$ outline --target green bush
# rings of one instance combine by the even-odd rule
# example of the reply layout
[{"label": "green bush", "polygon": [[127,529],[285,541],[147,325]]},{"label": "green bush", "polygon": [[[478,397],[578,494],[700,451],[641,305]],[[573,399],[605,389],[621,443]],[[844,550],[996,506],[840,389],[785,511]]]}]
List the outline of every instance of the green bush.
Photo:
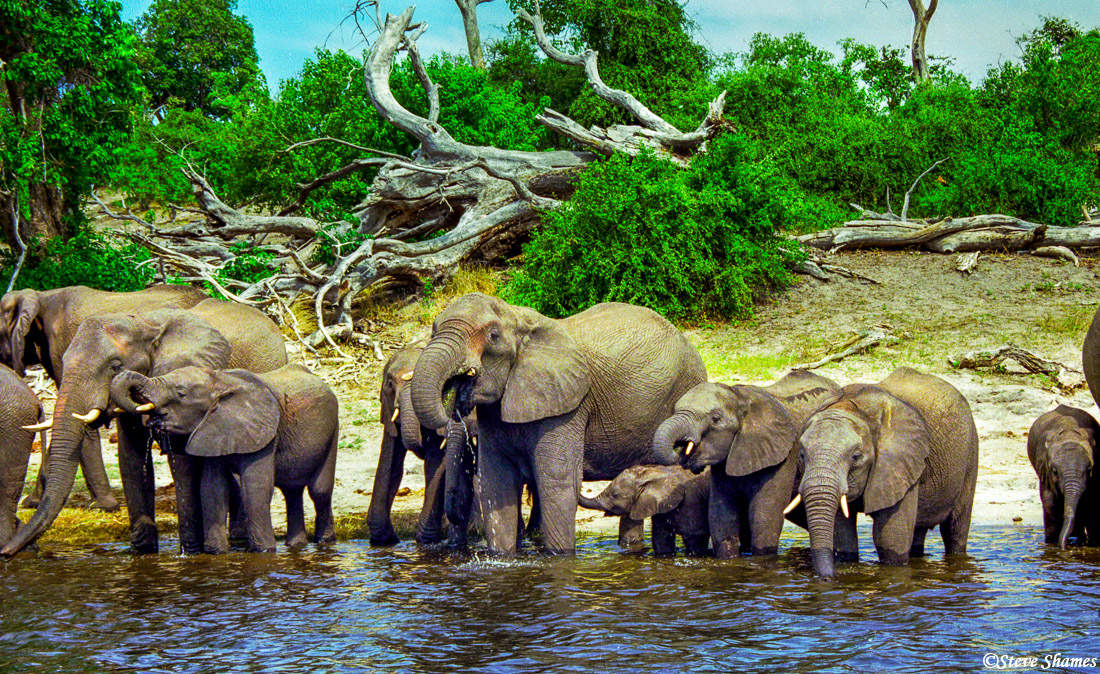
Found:
[{"label": "green bush", "polygon": [[794,245],[777,237],[776,231],[791,225],[801,197],[796,190],[778,176],[770,164],[758,159],[752,143],[741,136],[726,136],[712,143],[711,151],[697,160],[688,172],[649,153],[632,159],[621,154],[594,164],[582,174],[573,199],[543,217],[543,227],[524,249],[524,266],[503,292],[512,300],[555,317],[571,314],[603,301],[623,301],[650,307],[671,319],[700,318],[711,316],[744,317],[751,314],[754,299],[766,290],[789,284],[788,262],[800,254]]},{"label": "green bush", "polygon": [[[147,250],[135,244],[114,245],[103,235],[84,229],[67,241],[57,238],[44,241],[36,238],[28,243],[26,260],[13,289],[31,288],[42,290],[79,285],[115,292],[139,290],[152,283],[154,271],[151,265],[141,264],[152,257]],[[4,254],[2,276],[5,282],[10,279],[16,262],[16,254],[12,251]]]},{"label": "green bush", "polygon": [[265,248],[248,241],[238,241],[230,246],[229,250],[235,257],[231,258],[217,274],[218,280],[227,279],[232,279],[248,283],[255,283],[271,276],[277,271],[274,265],[274,254]]}]

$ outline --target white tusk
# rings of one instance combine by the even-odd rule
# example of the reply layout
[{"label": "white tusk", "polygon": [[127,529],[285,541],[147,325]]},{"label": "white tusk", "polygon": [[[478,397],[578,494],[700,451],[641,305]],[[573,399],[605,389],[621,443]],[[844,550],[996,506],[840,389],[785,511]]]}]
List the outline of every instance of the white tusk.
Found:
[{"label": "white tusk", "polygon": [[155,409],[155,405],[152,403],[145,403],[135,408],[135,412],[139,412],[141,413],[153,411]]},{"label": "white tusk", "polygon": [[52,420],[48,420],[32,425],[27,425],[21,427],[24,429],[30,431],[39,431],[48,429],[52,427]]},{"label": "white tusk", "polygon": [[396,422],[397,419],[399,415],[400,410],[398,406],[397,408],[395,408],[393,413],[391,417],[391,423]]},{"label": "white tusk", "polygon": [[124,414],[125,412],[126,411],[121,408],[116,406],[111,411],[112,416],[116,416],[120,414]]},{"label": "white tusk", "polygon": [[86,424],[90,424],[97,420],[101,413],[101,409],[94,408],[85,415],[80,415],[72,412],[72,416]]},{"label": "white tusk", "polygon": [[404,373],[400,378],[405,381],[409,381],[413,378],[414,374],[414,371],[411,371]]},{"label": "white tusk", "polygon": [[442,449],[446,447],[447,442],[447,438],[444,438],[440,446],[440,449]]},{"label": "white tusk", "polygon": [[840,503],[840,507],[843,514],[845,518],[849,518],[849,511],[847,499],[846,494],[841,496]]},{"label": "white tusk", "polygon": [[694,448],[695,444],[693,441],[689,441],[687,444],[684,455],[686,456],[690,455]]},{"label": "white tusk", "polygon": [[471,377],[475,377],[477,374],[477,369],[473,367],[471,367],[466,373],[467,376]]},{"label": "white tusk", "polygon": [[478,439],[476,435],[470,438],[470,441],[474,448],[477,448],[478,443]]},{"label": "white tusk", "polygon": [[784,509],[783,514],[786,515],[795,509],[800,503],[802,499],[801,494],[796,494],[795,496],[788,506]]}]

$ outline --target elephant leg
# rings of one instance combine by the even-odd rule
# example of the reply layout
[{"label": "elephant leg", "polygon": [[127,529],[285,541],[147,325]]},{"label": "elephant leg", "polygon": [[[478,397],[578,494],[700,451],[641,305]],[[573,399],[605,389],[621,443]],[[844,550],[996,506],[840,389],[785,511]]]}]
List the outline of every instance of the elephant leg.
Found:
[{"label": "elephant leg", "polygon": [[708,516],[710,536],[713,542],[715,557],[722,559],[729,559],[739,557],[741,550],[741,542],[742,520],[734,490],[735,486],[733,479],[712,469],[711,474],[711,488],[708,506]]},{"label": "elephant leg", "polygon": [[228,496],[232,491],[231,485],[233,478],[225,461],[217,459],[206,459],[201,465],[202,518],[203,528],[203,548],[206,553],[215,554],[223,554],[229,552],[229,541],[226,523],[230,505]]},{"label": "elephant leg", "polygon": [[481,454],[478,461],[478,474],[480,485],[480,501],[485,530],[484,534],[487,545],[491,551],[506,554],[515,554],[517,547],[517,522],[520,516],[520,491],[522,487],[522,480],[520,468],[509,458],[498,452],[491,450],[487,441],[483,441],[480,450]]},{"label": "elephant leg", "polygon": [[338,442],[338,432],[333,434],[330,441],[325,464],[308,486],[308,490],[315,509],[315,518],[314,541],[318,543],[330,544],[336,542],[336,537],[332,504],[332,496],[335,480],[335,470]]},{"label": "elephant leg", "polygon": [[960,501],[956,503],[950,515],[940,525],[940,532],[946,555],[965,554],[967,549],[968,536],[971,523],[974,489],[970,488],[968,497],[967,490],[964,486],[963,495]]},{"label": "elephant leg", "polygon": [[925,557],[925,541],[929,528],[925,527],[915,527],[913,534],[913,538],[909,553],[910,559],[917,558]]},{"label": "elephant leg", "polygon": [[621,549],[626,552],[631,553],[641,553],[645,551],[644,530],[644,520],[636,520],[626,515],[620,516],[619,525],[619,533],[618,542]]},{"label": "elephant leg", "polygon": [[158,535],[155,517],[155,488],[152,456],[148,442],[149,435],[138,417],[131,415],[121,415],[117,417],[119,466],[130,524],[130,542],[134,551],[140,553],[156,553],[158,549]]},{"label": "elephant leg", "polygon": [[709,546],[710,538],[709,534],[705,532],[696,534],[682,534],[685,550],[685,554],[690,557],[703,557],[707,556]]},{"label": "elephant leg", "polygon": [[86,432],[81,444],[80,464],[85,483],[95,503],[96,507],[107,512],[114,512],[120,510],[120,505],[112,494],[102,455],[100,438],[97,430]]},{"label": "elephant leg", "polygon": [[676,552],[676,528],[666,515],[654,515],[651,519],[651,534],[653,551],[655,556],[673,556]]},{"label": "elephant leg", "polygon": [[919,485],[914,485],[896,505],[873,513],[873,538],[881,563],[893,565],[903,565],[909,561],[909,553],[913,542],[919,494]]},{"label": "elephant leg", "polygon": [[423,504],[417,524],[416,541],[421,544],[432,544],[439,543],[443,537],[443,518],[445,506],[445,482],[446,476],[444,456],[437,450],[429,450],[425,456],[425,472],[426,486]]},{"label": "elephant leg", "polygon": [[537,490],[533,483],[527,483],[527,489],[532,497],[532,504],[525,530],[525,536],[530,539],[541,539],[541,518],[542,520],[541,506]]},{"label": "elephant leg", "polygon": [[398,543],[399,539],[394,530],[391,517],[392,506],[403,477],[403,465],[407,451],[400,439],[388,435],[384,429],[378,465],[375,474],[368,514],[368,525],[370,532],[370,545],[375,546],[389,546]]},{"label": "elephant leg", "polygon": [[1046,485],[1041,485],[1040,492],[1043,513],[1044,535],[1045,544],[1058,545],[1063,509],[1060,503],[1061,499]]},{"label": "elephant leg", "polygon": [[777,554],[784,520],[783,510],[789,500],[793,487],[797,465],[796,457],[792,456],[777,467],[767,469],[757,476],[759,487],[749,498],[747,517],[750,523],[753,556],[771,556]]},{"label": "elephant leg", "polygon": [[274,446],[271,445],[261,451],[238,458],[244,508],[248,520],[249,546],[252,551],[261,552],[275,552],[276,546],[270,510],[274,486]]},{"label": "elephant leg", "polygon": [[856,513],[852,511],[850,517],[846,518],[838,508],[834,526],[834,548],[837,562],[859,562],[859,549],[856,522]]},{"label": "elephant leg", "polygon": [[239,542],[247,542],[248,535],[246,515],[244,511],[239,478],[236,474],[231,471],[227,476],[229,481],[226,486],[228,499],[229,540]]},{"label": "elephant leg", "polygon": [[181,551],[186,554],[200,554],[204,548],[203,541],[202,488],[201,483],[204,472],[203,459],[172,451],[168,454],[168,460],[175,484],[176,508],[179,530],[179,536]]},{"label": "elephant leg", "polygon": [[304,487],[288,487],[279,489],[283,494],[286,504],[286,528],[285,545],[290,548],[303,546],[308,542],[308,538],[305,523],[303,500]]},{"label": "elephant leg", "polygon": [[544,548],[550,554],[571,554],[575,551],[577,498],[581,491],[584,421],[576,414],[572,414],[548,424],[534,451],[534,466],[537,495],[541,508],[541,526]]}]

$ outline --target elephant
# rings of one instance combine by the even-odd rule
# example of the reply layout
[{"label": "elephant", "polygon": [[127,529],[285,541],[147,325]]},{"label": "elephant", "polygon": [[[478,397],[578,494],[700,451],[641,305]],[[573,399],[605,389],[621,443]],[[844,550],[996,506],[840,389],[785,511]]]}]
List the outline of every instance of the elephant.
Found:
[{"label": "elephant", "polygon": [[[709,527],[716,557],[733,558],[747,551],[758,557],[777,554],[785,514],[784,508],[796,491],[798,462],[797,437],[808,416],[821,405],[836,399],[840,389],[835,382],[805,370],[794,370],[769,387],[742,385],[732,386],[711,382],[699,384],[677,401],[674,414],[661,424],[654,436],[653,451],[659,462],[666,465],[680,463],[697,474],[710,467]],[[681,455],[677,448],[682,446],[687,450]]]},{"label": "elephant", "polygon": [[[154,377],[191,364],[216,369],[244,369],[262,374],[288,364],[283,338],[275,324],[260,311],[237,303],[209,299],[188,310],[160,310],[139,314],[105,314],[84,320],[64,356],[65,377],[58,392],[51,440],[50,479],[41,503],[25,527],[0,550],[0,557],[13,555],[44,532],[55,519],[72,488],[82,439],[109,419],[110,386],[116,374],[128,369]],[[135,552],[150,553],[158,550],[150,437],[140,414],[121,411],[115,415],[118,433],[119,464],[130,523],[130,543]],[[180,544],[183,552],[196,553],[203,550],[199,490],[201,462],[172,447],[165,448],[175,484]]]},{"label": "elephant", "polygon": [[1028,457],[1039,479],[1044,525],[1045,542],[1065,549],[1068,539],[1072,536],[1084,543],[1086,538],[1089,545],[1100,545],[1100,485],[1093,476],[1097,441],[1100,436],[1100,426],[1092,415],[1084,410],[1060,404],[1056,409],[1041,415],[1030,428],[1027,444]]},{"label": "elephant", "polygon": [[[61,387],[63,356],[79,326],[86,318],[105,313],[131,312],[136,313],[165,308],[188,309],[209,298],[201,289],[175,285],[155,285],[140,291],[130,292],[109,292],[78,286],[42,291],[28,289],[9,292],[0,297],[0,363],[8,365],[23,377],[27,365],[41,364],[56,385]],[[103,462],[98,436],[95,432],[81,448],[80,465],[85,481],[97,507],[107,511],[118,510],[119,504],[112,494]],[[24,501],[25,508],[38,505],[44,489],[49,461],[48,448],[44,448],[35,488]]]},{"label": "elephant", "polygon": [[708,503],[711,486],[709,470],[697,475],[679,466],[649,465],[636,465],[621,472],[607,487],[594,497],[580,496],[579,503],[582,507],[597,510],[620,517],[619,545],[628,551],[639,551],[641,544],[645,519],[651,519],[651,537],[654,556],[668,556],[676,554],[676,535],[681,536],[687,556],[705,557],[709,548]]},{"label": "elephant", "polygon": [[190,365],[153,378],[126,369],[115,376],[111,386],[112,401],[131,414],[145,408],[146,424],[157,437],[171,436],[181,441],[185,455],[202,459],[201,494],[204,552],[225,553],[229,548],[227,530],[228,486],[234,474],[239,476],[242,503],[247,517],[249,547],[254,551],[269,552],[276,550],[270,510],[273,488],[278,487],[285,497],[287,513],[286,543],[289,548],[307,543],[303,506],[303,491],[307,486],[316,511],[314,542],[330,543],[335,541],[332,501],[339,430],[338,401],[330,386],[303,366],[291,364],[260,375],[241,369],[217,371]]},{"label": "elephant", "polygon": [[[425,491],[424,502],[417,524],[416,541],[425,544],[437,543],[442,539],[445,501],[445,442],[461,443],[454,455],[462,456],[467,437],[476,445],[477,430],[475,414],[459,422],[452,420],[438,430],[424,426],[414,411],[408,384],[413,375],[416,362],[425,347],[421,342],[397,350],[388,360],[383,369],[380,396],[380,420],[383,425],[382,441],[368,513],[371,546],[394,546],[399,540],[392,525],[391,514],[393,502],[403,477],[406,452],[410,450],[425,464]],[[465,490],[458,496],[466,501],[465,516],[451,518],[450,538],[458,544],[464,539],[470,517],[469,510],[473,488],[471,474],[466,470],[463,480],[455,481],[455,488]]]},{"label": "elephant", "polygon": [[443,427],[456,414],[461,415],[476,408],[479,431],[477,470],[486,541],[491,552],[514,554],[518,544],[519,500],[524,480],[533,482],[541,510],[540,526],[545,552],[570,555],[575,549],[575,519],[581,480],[611,479],[630,466],[654,462],[650,446],[657,424],[670,413],[674,402],[693,385],[706,380],[706,371],[699,353],[673,325],[650,309],[619,303],[599,304],[571,317],[556,321],[526,307],[514,306],[491,296],[473,293],[455,299],[433,322],[432,336],[419,359],[411,383],[411,398],[418,417],[429,427]]},{"label": "elephant", "polygon": [[[7,366],[0,365],[0,545],[9,541],[21,524],[16,515],[18,501],[23,489],[35,433],[34,426],[43,420],[43,413],[40,401],[23,379]],[[45,432],[43,432],[41,446],[45,447]]]},{"label": "elephant", "polygon": [[802,477],[798,497],[805,503],[814,572],[822,578],[834,577],[834,545],[849,558],[858,559],[854,512],[866,512],[873,520],[873,538],[881,563],[900,565],[924,554],[924,541],[928,530],[939,525],[946,555],[966,554],[978,463],[978,438],[971,410],[965,398],[944,379],[902,366],[877,384],[851,384],[841,389],[839,399],[818,409],[807,421],[799,438]]}]

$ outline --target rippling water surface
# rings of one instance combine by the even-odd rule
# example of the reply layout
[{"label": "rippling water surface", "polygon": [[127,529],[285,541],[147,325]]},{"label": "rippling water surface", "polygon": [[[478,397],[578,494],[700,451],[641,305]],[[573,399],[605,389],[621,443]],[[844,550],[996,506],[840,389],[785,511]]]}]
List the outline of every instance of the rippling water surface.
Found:
[{"label": "rippling water surface", "polygon": [[[168,554],[134,557],[122,545],[82,548],[0,563],[0,671],[261,671],[284,672],[349,671],[722,671],[772,668],[777,671],[981,670],[985,654],[1027,655],[1100,658],[1100,549],[1052,550],[1043,545],[1039,529],[977,527],[971,532],[969,558],[946,563],[929,535],[930,557],[899,569],[867,562],[839,565],[837,583],[812,580],[805,534],[788,535],[778,561],[659,559],[619,554],[613,537],[581,541],[576,558],[523,557],[505,562],[484,555],[419,549],[413,542],[382,550],[357,541],[295,553],[184,557]],[[863,560],[875,559],[869,531],[861,531]]]}]

